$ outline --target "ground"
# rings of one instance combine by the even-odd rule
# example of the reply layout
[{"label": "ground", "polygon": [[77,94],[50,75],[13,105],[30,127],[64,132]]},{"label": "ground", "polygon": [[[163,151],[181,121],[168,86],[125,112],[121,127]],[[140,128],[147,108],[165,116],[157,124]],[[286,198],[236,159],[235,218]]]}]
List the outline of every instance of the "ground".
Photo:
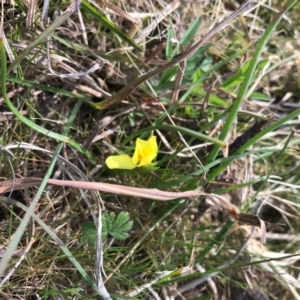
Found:
[{"label": "ground", "polygon": [[[298,1],[157,1],[44,1],[5,1],[2,10],[3,23],[0,37],[1,59],[1,141],[0,222],[1,230],[0,295],[4,299],[300,299],[298,278],[299,220],[299,39],[299,5]],[[157,146],[150,137],[156,136]]]}]

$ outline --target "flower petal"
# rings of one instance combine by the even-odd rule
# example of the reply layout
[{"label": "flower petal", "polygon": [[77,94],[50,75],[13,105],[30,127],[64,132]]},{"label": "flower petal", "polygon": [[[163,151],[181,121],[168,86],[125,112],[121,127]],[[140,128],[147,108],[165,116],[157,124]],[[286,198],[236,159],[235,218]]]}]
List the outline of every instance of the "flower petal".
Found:
[{"label": "flower petal", "polygon": [[139,166],[145,166],[151,163],[153,159],[157,156],[158,150],[158,148],[155,136],[151,136],[147,141],[137,138],[135,150],[134,154],[132,159],[134,164],[136,164]]},{"label": "flower petal", "polygon": [[138,165],[134,164],[132,158],[127,155],[118,155],[114,156],[109,156],[106,160],[106,165],[107,165],[109,169],[125,169],[130,170],[136,168],[137,166]]},{"label": "flower petal", "polygon": [[148,140],[148,141],[150,144],[153,150],[157,155],[158,152],[158,147],[157,143],[156,136],[151,136]]},{"label": "flower petal", "polygon": [[134,164],[138,164],[144,155],[143,154],[143,147],[145,147],[145,143],[147,143],[148,142],[141,139],[137,138],[136,142],[135,151],[133,156],[132,159],[134,163]]},{"label": "flower petal", "polygon": [[146,166],[150,164],[151,164],[152,160],[158,155],[155,153],[147,156],[145,156],[139,161],[138,166]]}]

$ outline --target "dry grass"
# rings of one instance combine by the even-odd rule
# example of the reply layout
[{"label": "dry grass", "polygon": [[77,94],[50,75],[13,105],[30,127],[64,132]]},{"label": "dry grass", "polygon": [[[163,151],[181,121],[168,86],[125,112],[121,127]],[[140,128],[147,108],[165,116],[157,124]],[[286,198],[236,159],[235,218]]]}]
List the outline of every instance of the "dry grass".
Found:
[{"label": "dry grass", "polygon": [[[197,41],[230,14],[229,8],[238,4],[234,1],[202,1],[196,3],[173,0],[167,3],[154,1],[85,2],[59,26],[43,42],[36,45],[11,69],[6,79],[7,93],[14,106],[27,118],[50,132],[63,133],[76,103],[83,102],[67,136],[90,151],[96,164],[66,142],[57,157],[58,141],[27,126],[9,110],[5,99],[1,98],[0,125],[2,129],[0,159],[2,180],[32,176],[44,177],[53,157],[58,159],[50,178],[114,183],[131,186],[171,191],[200,190],[221,195],[220,201],[231,202],[242,212],[256,214],[267,222],[285,224],[283,232],[273,228],[267,230],[265,245],[261,240],[263,234],[261,228],[232,222],[222,204],[205,199],[181,199],[165,202],[51,186],[45,189],[34,210],[36,217],[30,221],[0,280],[0,296],[4,299],[97,299],[107,291],[107,299],[300,299],[298,278],[299,232],[299,120],[288,116],[299,109],[299,44],[298,3],[285,15],[268,41],[237,114],[223,139],[231,146],[221,149],[197,138],[197,132],[220,140],[230,115],[230,106],[234,105],[248,73],[245,63],[253,58],[258,48],[257,43],[277,13],[288,5],[277,1],[256,1],[245,14],[238,17],[210,39],[209,43],[188,60],[180,62],[179,69],[169,68],[142,81],[137,88],[127,91],[126,97],[108,98],[130,85],[136,77],[157,69],[188,50],[189,43]],[[8,67],[71,5],[68,1],[52,2],[45,18],[42,5],[33,1],[17,1],[3,6],[4,30],[7,41]],[[118,151],[133,153],[135,137],[147,138],[152,132],[158,137],[160,150],[157,159],[158,170],[109,170],[105,164],[106,157]],[[0,200],[1,251],[4,255],[10,240],[16,239],[16,231],[37,192],[35,187],[1,195]],[[96,242],[98,221],[109,223],[109,212],[119,216],[122,211],[125,221],[114,233],[112,228],[102,235],[101,243]],[[79,264],[95,282],[94,288],[83,278]],[[62,242],[77,260],[78,266],[61,249]],[[251,140],[245,155],[236,151]],[[281,125],[265,131],[259,138],[254,137],[277,122]],[[195,35],[185,37],[186,32],[195,27]],[[126,239],[116,238],[121,232],[130,234]],[[117,29],[128,35],[129,39],[117,33]],[[232,158],[226,167],[226,154]],[[103,21],[110,21],[113,27],[109,28]],[[202,18],[199,24],[194,23],[197,17]],[[130,230],[127,221],[134,223]]]}]

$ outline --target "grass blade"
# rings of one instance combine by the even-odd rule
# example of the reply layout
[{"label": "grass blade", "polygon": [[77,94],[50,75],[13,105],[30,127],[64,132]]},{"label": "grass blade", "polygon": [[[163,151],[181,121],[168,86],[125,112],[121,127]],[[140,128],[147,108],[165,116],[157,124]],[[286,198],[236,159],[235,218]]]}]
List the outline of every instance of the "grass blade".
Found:
[{"label": "grass blade", "polygon": [[44,42],[46,38],[50,36],[60,25],[64,22],[76,11],[80,4],[81,0],[75,0],[62,15],[55,19],[55,21],[46,29],[29,45],[26,48],[14,61],[8,68],[7,71],[8,74],[17,66],[24,57],[28,55],[40,44]]},{"label": "grass blade", "polygon": [[7,95],[6,88],[7,65],[6,56],[5,46],[3,38],[3,34],[1,34],[0,39],[1,66],[1,88],[3,97],[8,107],[19,120],[34,130],[47,136],[57,140],[68,144],[86,156],[92,163],[96,163],[91,153],[82,146],[77,143],[66,136],[61,135],[50,131],[36,124],[22,115],[9,99]]},{"label": "grass blade", "polygon": [[83,8],[96,18],[101,23],[106,27],[108,28],[114,33],[118,36],[124,41],[126,42],[137,50],[140,51],[142,51],[142,47],[136,43],[125,34],[110,21],[107,18],[97,11],[97,9],[95,8],[85,0],[83,0],[82,3]]},{"label": "grass blade", "polygon": [[[232,105],[228,118],[227,118],[219,137],[220,140],[225,140],[235,120],[240,107],[248,91],[254,75],[256,69],[260,61],[261,56],[266,45],[269,39],[284,15],[290,8],[298,2],[295,0],[290,2],[286,9],[279,13],[269,25],[264,32],[263,36],[260,39],[255,49],[256,49],[253,57],[245,75],[245,79],[242,84],[236,99]],[[217,156],[221,146],[215,145],[215,146],[209,156],[207,162],[212,162]],[[209,175],[208,179],[210,180],[214,178],[215,172],[213,174]]]},{"label": "grass blade", "polygon": [[[2,276],[5,271],[8,264],[23,235],[25,230],[37,204],[43,192],[52,173],[57,160],[57,158],[64,144],[60,142],[55,151],[45,176],[36,194],[20,224],[16,231],[14,235],[14,239],[11,240],[8,246],[0,263],[0,276]],[[78,101],[74,107],[73,111],[65,128],[64,134],[67,134],[72,125],[76,115],[83,101]],[[2,53],[3,51],[3,47],[1,47]],[[3,55],[2,58],[3,61]],[[3,63],[2,66],[3,68]]]}]

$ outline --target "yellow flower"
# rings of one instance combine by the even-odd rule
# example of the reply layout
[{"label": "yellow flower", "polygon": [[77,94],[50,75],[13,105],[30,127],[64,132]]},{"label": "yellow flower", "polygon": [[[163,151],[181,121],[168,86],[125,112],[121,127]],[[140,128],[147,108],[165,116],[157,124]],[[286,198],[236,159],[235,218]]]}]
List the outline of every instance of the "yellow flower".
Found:
[{"label": "yellow flower", "polygon": [[150,165],[152,161],[156,158],[158,151],[158,147],[156,139],[156,136],[151,136],[147,141],[137,138],[135,150],[134,154],[132,158],[127,155],[122,155],[110,156],[106,159],[106,163],[109,169],[125,169],[130,170],[139,167]]}]

